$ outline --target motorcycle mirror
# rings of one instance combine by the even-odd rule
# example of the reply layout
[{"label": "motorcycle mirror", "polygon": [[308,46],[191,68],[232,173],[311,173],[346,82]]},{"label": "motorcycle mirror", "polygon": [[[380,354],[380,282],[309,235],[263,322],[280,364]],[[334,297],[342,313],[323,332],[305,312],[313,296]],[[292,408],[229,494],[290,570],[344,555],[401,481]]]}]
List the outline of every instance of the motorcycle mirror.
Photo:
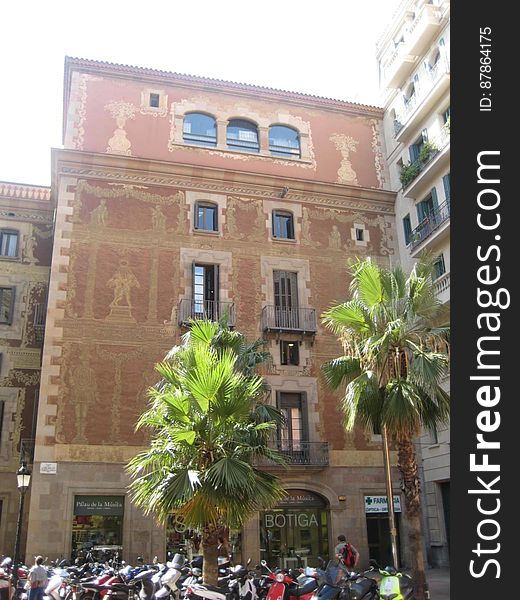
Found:
[{"label": "motorcycle mirror", "polygon": [[250,564],[252,559],[250,558],[252,557],[249,557],[246,563],[246,565],[249,565]]},{"label": "motorcycle mirror", "polygon": [[261,560],[260,563],[261,565],[265,567],[266,565],[267,567],[267,562],[265,560]]}]

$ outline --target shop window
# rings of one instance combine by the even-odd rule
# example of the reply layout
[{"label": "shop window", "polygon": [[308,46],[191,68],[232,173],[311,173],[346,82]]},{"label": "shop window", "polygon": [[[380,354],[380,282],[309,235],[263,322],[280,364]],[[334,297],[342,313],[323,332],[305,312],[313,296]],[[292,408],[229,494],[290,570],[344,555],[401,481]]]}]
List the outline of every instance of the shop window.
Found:
[{"label": "shop window", "polygon": [[218,229],[218,206],[215,204],[204,202],[195,202],[195,229],[199,230],[216,232]]},{"label": "shop window", "polygon": [[14,308],[15,292],[15,288],[9,287],[0,287],[0,324],[11,325],[12,323]]},{"label": "shop window", "polygon": [[259,143],[259,139],[257,126],[253,123],[249,121],[239,119],[229,120],[227,128],[227,145],[230,149],[251,152],[259,152],[260,148]]},{"label": "shop window", "polygon": [[272,155],[276,156],[280,156],[288,158],[300,158],[301,154],[299,135],[298,131],[290,127],[278,125],[274,125],[269,128],[269,150]]},{"label": "shop window", "polygon": [[72,529],[72,556],[76,557],[81,552],[91,551],[96,552],[103,548],[121,554],[123,547],[123,530],[124,496],[103,496],[87,495],[74,497],[74,509]]},{"label": "shop window", "polygon": [[183,133],[183,138],[184,142],[191,144],[214,147],[217,145],[217,131],[215,118],[209,115],[198,113],[190,113],[184,116]]},{"label": "shop window", "polygon": [[272,214],[273,224],[273,237],[279,239],[288,239],[295,240],[294,229],[294,221],[292,213],[276,210]]},{"label": "shop window", "polygon": [[280,359],[281,365],[290,365],[299,366],[299,341],[294,341],[280,340]]},{"label": "shop window", "polygon": [[0,230],[0,256],[5,257],[13,258],[18,256],[18,247],[19,235],[18,231],[3,229],[5,230]]}]

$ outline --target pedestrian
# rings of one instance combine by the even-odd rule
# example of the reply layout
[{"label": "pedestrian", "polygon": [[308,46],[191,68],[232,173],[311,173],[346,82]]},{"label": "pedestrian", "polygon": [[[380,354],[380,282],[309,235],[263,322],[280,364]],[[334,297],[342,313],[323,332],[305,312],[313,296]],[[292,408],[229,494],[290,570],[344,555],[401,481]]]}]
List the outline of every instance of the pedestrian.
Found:
[{"label": "pedestrian", "polygon": [[[357,549],[351,544],[347,542],[345,535],[341,534],[337,537],[338,542],[335,547],[335,556],[338,560],[340,565],[344,566],[348,569],[352,569],[357,566],[359,561],[360,555]],[[350,553],[345,552],[347,546],[350,548]],[[348,553],[351,556],[350,561],[346,558]]]},{"label": "pedestrian", "polygon": [[29,591],[28,600],[43,600],[44,595],[44,591],[47,585],[48,579],[46,570],[42,565],[44,560],[42,556],[35,556],[35,564],[30,569],[28,575]]}]

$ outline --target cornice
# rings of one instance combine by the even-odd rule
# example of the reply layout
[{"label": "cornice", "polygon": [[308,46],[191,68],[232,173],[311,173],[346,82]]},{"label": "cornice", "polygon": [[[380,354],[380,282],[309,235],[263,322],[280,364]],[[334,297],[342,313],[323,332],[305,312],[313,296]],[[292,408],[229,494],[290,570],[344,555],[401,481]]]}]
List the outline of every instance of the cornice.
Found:
[{"label": "cornice", "polygon": [[52,189],[57,190],[60,177],[64,176],[82,179],[92,179],[110,182],[119,182],[123,185],[141,185],[179,188],[261,199],[278,200],[283,187],[287,187],[289,191],[283,199],[287,202],[302,202],[330,207],[345,208],[370,212],[393,214],[396,193],[392,191],[308,180],[210,167],[105,154],[99,154],[72,150],[52,149],[53,174],[52,179]]},{"label": "cornice", "polygon": [[76,71],[95,75],[99,75],[151,82],[155,84],[166,85],[245,96],[250,98],[279,101],[287,103],[303,105],[309,108],[333,110],[358,116],[382,118],[384,110],[380,107],[285,90],[223,80],[140,67],[71,57],[66,56],[65,61],[64,86],[64,116],[68,111],[68,101],[72,72]]},{"label": "cornice", "polygon": [[50,187],[16,183],[12,182],[6,182],[0,181],[0,197],[4,198],[23,199],[42,201],[50,203],[51,193]]}]

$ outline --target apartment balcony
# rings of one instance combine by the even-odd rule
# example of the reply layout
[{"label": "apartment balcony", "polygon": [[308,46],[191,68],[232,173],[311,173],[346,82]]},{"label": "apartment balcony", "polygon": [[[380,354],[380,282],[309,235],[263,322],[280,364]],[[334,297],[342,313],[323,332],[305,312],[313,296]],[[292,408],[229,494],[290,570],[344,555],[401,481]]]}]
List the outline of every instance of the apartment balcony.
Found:
[{"label": "apartment balcony", "polygon": [[402,42],[397,47],[384,68],[384,83],[383,87],[390,88],[396,88],[400,87],[403,81],[409,76],[416,64],[417,57],[408,53],[406,42]]},{"label": "apartment balcony", "polygon": [[394,125],[394,137],[397,142],[402,142],[409,138],[417,128],[431,112],[433,108],[449,90],[450,82],[450,66],[448,62],[441,58],[432,69],[427,76],[422,79],[420,85],[417,85],[415,93],[407,103],[404,109],[396,118]]},{"label": "apartment balcony", "polygon": [[450,300],[450,272],[447,272],[433,282],[433,290],[435,295],[439,300],[440,302],[444,304]]},{"label": "apartment balcony", "polygon": [[314,308],[291,308],[268,305],[263,308],[262,313],[262,330],[265,332],[283,332],[300,333],[306,335],[314,335],[317,330],[316,312]]},{"label": "apartment balcony", "polygon": [[[304,442],[276,441],[270,443],[270,447],[276,450],[282,455],[286,462],[287,467],[292,470],[298,469],[307,470],[320,470],[329,466],[329,451],[327,442]],[[267,470],[285,470],[285,467],[272,462],[264,458],[255,460],[256,465]]]},{"label": "apartment balcony", "polygon": [[225,317],[229,327],[234,327],[236,322],[235,317],[235,306],[233,302],[203,301],[185,299],[180,301],[178,312],[178,323],[182,326],[189,326],[190,320],[203,320],[218,321]]},{"label": "apartment balcony", "polygon": [[28,464],[32,464],[34,460],[35,440],[34,438],[22,438],[20,441],[20,463],[24,462]]},{"label": "apartment balcony", "polygon": [[422,55],[428,48],[431,44],[435,35],[439,32],[441,21],[441,12],[439,8],[433,4],[424,4],[409,27],[405,42],[407,45],[407,53],[416,56]]},{"label": "apartment balcony", "polygon": [[449,131],[443,130],[440,136],[429,141],[432,149],[425,159],[416,161],[407,167],[407,169],[412,168],[412,172],[409,178],[402,184],[403,196],[416,199],[419,193],[425,189],[428,189],[428,183],[441,174],[442,170],[446,168],[449,164],[450,154],[450,136]]},{"label": "apartment balcony", "polygon": [[428,247],[432,246],[434,240],[437,244],[441,237],[447,236],[450,222],[450,201],[448,200],[438,206],[436,210],[432,212],[411,232],[409,249],[412,257],[417,257],[419,253]]}]

